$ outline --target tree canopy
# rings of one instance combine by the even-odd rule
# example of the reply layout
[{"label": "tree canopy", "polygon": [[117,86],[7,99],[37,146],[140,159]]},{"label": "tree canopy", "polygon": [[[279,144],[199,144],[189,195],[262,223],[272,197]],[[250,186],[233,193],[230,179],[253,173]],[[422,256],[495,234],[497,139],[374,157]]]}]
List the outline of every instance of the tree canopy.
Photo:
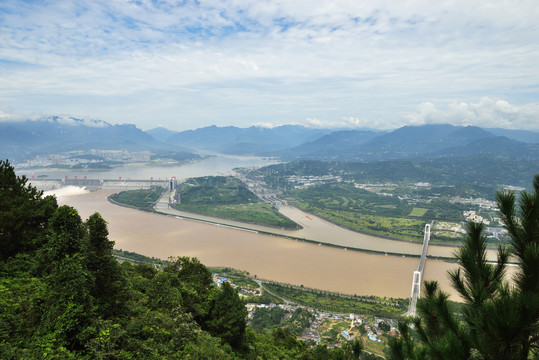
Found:
[{"label": "tree canopy", "polygon": [[[109,239],[106,221],[97,212],[84,221],[75,208],[58,205],[54,197],[43,197],[42,192],[29,185],[26,178],[17,176],[8,161],[0,161],[0,359],[318,359],[321,352],[327,355],[325,359],[338,358],[344,353],[339,349],[335,351],[317,347],[312,350],[285,330],[257,334],[246,326],[247,311],[236,290],[226,282],[221,289],[214,285],[211,272],[197,258],[181,257],[170,258],[164,269],[157,269],[150,265],[134,265],[128,262],[119,263],[111,254],[115,243]],[[356,355],[358,348],[349,353]]]}]

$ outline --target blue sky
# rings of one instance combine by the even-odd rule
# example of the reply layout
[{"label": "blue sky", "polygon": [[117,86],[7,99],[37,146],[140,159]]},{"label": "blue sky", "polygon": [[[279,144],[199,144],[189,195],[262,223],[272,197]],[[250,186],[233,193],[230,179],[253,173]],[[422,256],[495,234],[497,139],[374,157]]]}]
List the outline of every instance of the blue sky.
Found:
[{"label": "blue sky", "polygon": [[323,127],[364,127],[389,129],[411,124],[440,123],[539,130],[539,6],[536,0],[512,1],[460,0],[448,1],[369,1],[261,0],[139,1],[105,0],[20,1],[2,0],[0,4],[0,121],[55,115],[65,115],[102,120],[112,123],[133,123],[145,130],[162,125],[177,131],[216,124],[237,126],[295,124]]}]

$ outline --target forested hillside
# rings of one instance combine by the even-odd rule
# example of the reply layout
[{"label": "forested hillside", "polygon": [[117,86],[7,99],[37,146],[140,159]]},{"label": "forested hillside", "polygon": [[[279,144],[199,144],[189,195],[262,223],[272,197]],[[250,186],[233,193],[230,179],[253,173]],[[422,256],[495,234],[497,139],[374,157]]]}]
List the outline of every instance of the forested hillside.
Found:
[{"label": "forested hillside", "polygon": [[246,326],[246,309],[236,290],[225,282],[220,289],[214,285],[210,271],[196,259],[184,257],[171,258],[163,270],[147,265],[133,265],[128,262],[119,263],[112,255],[113,242],[109,240],[106,221],[97,212],[83,222],[76,209],[68,206],[58,206],[55,197],[43,197],[41,192],[28,185],[26,178],[18,178],[9,162],[0,160],[0,359],[325,359],[349,357],[358,352],[348,345],[334,351],[320,345],[308,350],[306,343],[298,341],[285,329],[277,329],[270,333],[258,334]]}]

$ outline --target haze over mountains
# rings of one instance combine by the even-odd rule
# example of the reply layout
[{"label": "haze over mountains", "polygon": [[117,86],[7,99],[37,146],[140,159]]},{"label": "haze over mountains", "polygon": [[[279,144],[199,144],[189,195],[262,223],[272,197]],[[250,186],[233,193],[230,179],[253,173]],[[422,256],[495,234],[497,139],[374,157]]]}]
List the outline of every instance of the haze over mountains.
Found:
[{"label": "haze over mountains", "polygon": [[381,132],[361,130],[345,130],[333,131],[329,129],[313,129],[300,126],[287,125],[269,129],[258,127],[243,128],[214,126],[176,133],[165,139],[167,144],[184,146],[198,150],[209,150],[223,153],[241,155],[275,156],[286,160],[303,159],[361,161],[373,161],[395,159],[407,159],[425,157],[442,157],[446,156],[463,157],[474,156],[478,154],[505,157],[520,157],[530,159],[539,158],[539,133],[499,129],[482,129],[478,127],[443,125],[406,126],[390,132]]},{"label": "haze over mountains", "polygon": [[174,132],[164,128],[156,128],[144,131],[131,124],[113,125],[100,121],[79,119],[71,117],[50,116],[36,121],[0,122],[0,151],[3,158],[23,160],[37,155],[89,149],[116,149],[131,150],[213,152],[238,155],[274,156],[287,160],[303,159],[357,161],[363,162],[396,159],[451,157],[467,157],[479,154],[511,158],[539,159],[539,133],[530,131],[495,129],[484,129],[472,126],[456,126],[445,124],[402,127],[393,131],[381,132],[366,130],[338,130],[309,128],[297,125],[285,125],[272,128],[258,127],[241,128],[233,126],[222,127],[212,126],[179,132]]}]

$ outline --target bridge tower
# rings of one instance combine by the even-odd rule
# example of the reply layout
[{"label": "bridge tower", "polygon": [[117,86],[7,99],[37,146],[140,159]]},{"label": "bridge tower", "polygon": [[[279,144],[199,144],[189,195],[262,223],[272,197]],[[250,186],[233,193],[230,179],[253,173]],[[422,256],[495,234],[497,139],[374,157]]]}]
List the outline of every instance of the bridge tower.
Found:
[{"label": "bridge tower", "polygon": [[416,309],[417,301],[420,295],[422,276],[428,248],[428,244],[430,240],[430,234],[431,224],[427,224],[425,225],[423,246],[419,264],[417,270],[413,274],[411,294],[409,307],[406,315],[411,316],[416,316]]}]

